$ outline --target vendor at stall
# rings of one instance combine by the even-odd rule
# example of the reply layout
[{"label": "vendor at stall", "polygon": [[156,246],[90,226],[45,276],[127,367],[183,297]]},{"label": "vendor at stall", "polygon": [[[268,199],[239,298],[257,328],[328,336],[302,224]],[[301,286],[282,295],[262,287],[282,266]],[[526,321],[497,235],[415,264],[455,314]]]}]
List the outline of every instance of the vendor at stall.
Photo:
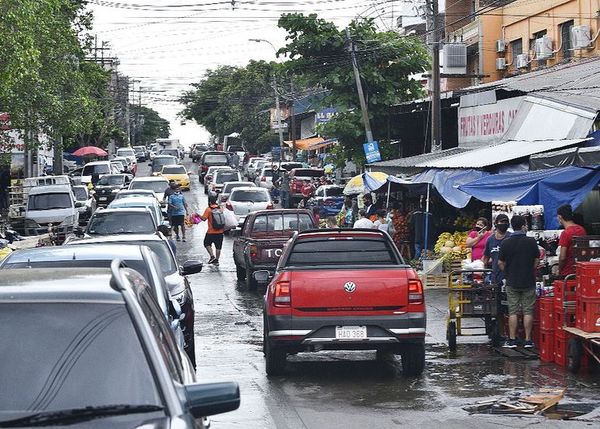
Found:
[{"label": "vendor at stall", "polygon": [[468,237],[466,241],[466,246],[472,249],[472,256],[471,260],[475,261],[483,258],[487,240],[490,237],[491,233],[488,229],[488,219],[481,217],[477,219],[476,224],[472,231],[470,232]]},{"label": "vendor at stall", "polygon": [[560,276],[563,277],[571,274],[575,274],[575,262],[572,238],[579,236],[584,236],[587,234],[585,229],[574,221],[574,214],[571,206],[567,204],[559,207],[557,210],[558,219],[560,223],[564,228],[559,241],[560,250],[559,259],[559,268]]}]

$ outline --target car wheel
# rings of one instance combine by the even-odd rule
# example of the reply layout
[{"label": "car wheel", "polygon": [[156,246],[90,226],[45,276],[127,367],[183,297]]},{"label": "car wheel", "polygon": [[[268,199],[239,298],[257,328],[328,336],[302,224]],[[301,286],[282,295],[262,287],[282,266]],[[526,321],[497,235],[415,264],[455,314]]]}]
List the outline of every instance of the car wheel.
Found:
[{"label": "car wheel", "polygon": [[272,342],[268,338],[267,332],[265,327],[263,338],[263,340],[265,355],[265,365],[266,372],[268,376],[275,376],[284,374],[286,359],[286,352],[281,349],[274,348]]},{"label": "car wheel", "polygon": [[236,272],[237,278],[240,282],[241,281],[245,280],[246,276],[246,269],[236,264]]},{"label": "car wheel", "polygon": [[578,338],[571,338],[568,343],[568,359],[567,366],[569,371],[574,374],[578,373],[581,366],[581,362],[583,355],[583,348],[581,340]]},{"label": "car wheel", "polygon": [[406,344],[401,353],[403,374],[407,376],[419,376],[423,372],[425,365],[425,347],[424,342],[420,344]]},{"label": "car wheel", "polygon": [[244,270],[246,271],[245,276],[246,285],[247,289],[253,291],[257,289],[257,283],[254,279],[252,270],[247,269],[249,270]]}]

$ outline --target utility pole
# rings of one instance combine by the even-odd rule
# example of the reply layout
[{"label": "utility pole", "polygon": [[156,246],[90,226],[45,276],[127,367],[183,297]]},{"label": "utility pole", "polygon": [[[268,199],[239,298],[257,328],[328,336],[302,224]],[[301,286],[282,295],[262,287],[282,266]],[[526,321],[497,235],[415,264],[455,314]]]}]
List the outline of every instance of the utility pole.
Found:
[{"label": "utility pole", "polygon": [[367,144],[374,141],[369,119],[368,112],[361,81],[356,58],[354,44],[351,38],[350,33],[348,29],[346,29],[346,36],[349,43],[349,50],[351,54],[352,64],[360,103],[363,122],[367,139]]},{"label": "utility pole", "polygon": [[290,86],[292,98],[290,103],[289,112],[291,130],[290,134],[290,138],[292,142],[292,161],[296,161],[297,152],[296,147],[296,130],[295,113],[294,106],[295,98],[293,80],[290,80]]},{"label": "utility pole", "polygon": [[278,89],[277,88],[277,83],[275,75],[273,77],[273,87],[275,92],[276,98],[276,116],[279,136],[280,150],[279,164],[281,164],[282,159],[283,155],[283,141],[284,143],[281,117],[280,102]]},{"label": "utility pole", "polygon": [[432,56],[432,71],[431,76],[432,90],[431,97],[432,101],[431,124],[431,134],[432,138],[431,145],[431,152],[436,152],[442,150],[441,121],[441,99],[440,76],[440,60],[439,62],[440,48],[439,15],[439,9],[438,0],[427,0],[428,11],[427,16],[427,26],[428,42],[431,47],[430,49]]}]

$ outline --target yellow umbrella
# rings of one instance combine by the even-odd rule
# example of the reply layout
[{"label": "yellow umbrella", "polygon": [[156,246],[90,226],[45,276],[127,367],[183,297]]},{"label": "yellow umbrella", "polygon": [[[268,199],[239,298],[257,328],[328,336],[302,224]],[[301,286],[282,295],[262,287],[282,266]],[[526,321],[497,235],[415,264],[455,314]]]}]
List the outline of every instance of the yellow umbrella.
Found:
[{"label": "yellow umbrella", "polygon": [[[366,192],[365,185],[365,180],[367,181],[369,186],[371,189],[381,187],[387,180],[388,174],[381,172],[368,172],[356,176],[349,180],[346,185],[343,192],[345,195],[362,194]],[[374,185],[380,185],[375,187]]]}]

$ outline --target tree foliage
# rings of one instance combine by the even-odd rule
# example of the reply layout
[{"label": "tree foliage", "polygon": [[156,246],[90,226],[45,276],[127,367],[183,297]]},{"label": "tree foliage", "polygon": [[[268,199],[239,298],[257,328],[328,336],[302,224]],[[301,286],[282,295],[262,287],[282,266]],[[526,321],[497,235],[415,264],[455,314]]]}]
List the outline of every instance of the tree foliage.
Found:
[{"label": "tree foliage", "polygon": [[133,135],[133,142],[138,145],[144,145],[153,141],[158,138],[168,138],[170,134],[170,126],[169,121],[160,117],[159,113],[153,109],[142,106],[132,106],[131,111],[136,123]]},{"label": "tree foliage", "polygon": [[[330,137],[337,137],[341,144],[339,163],[350,158],[363,165],[365,160],[361,145],[366,141],[349,49],[350,45],[346,29],[338,29],[333,23],[320,19],[316,15],[286,14],[279,19],[279,26],[287,32],[287,45],[278,52],[291,58],[285,64],[286,69],[307,87],[323,88],[329,90],[328,96],[323,99],[323,106],[335,106],[342,112],[321,128],[321,132]],[[419,81],[410,77],[428,69],[429,57],[425,46],[419,39],[400,36],[393,32],[378,32],[371,19],[352,21],[347,30],[354,45],[374,137],[381,142],[385,152],[392,152],[385,141],[389,135],[388,111],[390,106],[422,96],[422,89]]]}]

